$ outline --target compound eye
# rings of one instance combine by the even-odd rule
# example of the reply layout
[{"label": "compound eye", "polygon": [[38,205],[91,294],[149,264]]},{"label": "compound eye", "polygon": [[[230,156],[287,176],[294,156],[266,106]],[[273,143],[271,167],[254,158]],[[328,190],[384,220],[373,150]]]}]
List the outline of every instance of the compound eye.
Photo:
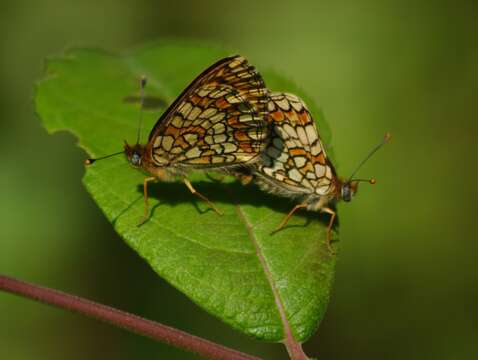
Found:
[{"label": "compound eye", "polygon": [[136,153],[133,153],[133,155],[131,159],[132,164],[135,166],[139,166],[141,162],[141,157],[138,153],[134,152]]},{"label": "compound eye", "polygon": [[351,188],[350,190],[350,185],[347,183],[343,185],[342,190],[342,199],[346,202],[350,202],[352,197]]}]

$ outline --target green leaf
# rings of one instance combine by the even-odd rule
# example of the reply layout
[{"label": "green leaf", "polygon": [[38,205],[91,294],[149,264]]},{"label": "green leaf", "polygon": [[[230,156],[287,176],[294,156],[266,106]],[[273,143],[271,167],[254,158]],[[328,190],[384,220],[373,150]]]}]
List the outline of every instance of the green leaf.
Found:
[{"label": "green leaf", "polygon": [[[142,181],[145,175],[129,166],[124,156],[116,156],[88,167],[83,180],[86,187],[119,234],[162,277],[207,311],[244,333],[268,341],[283,341],[288,334],[301,343],[313,334],[325,313],[334,272],[335,257],[329,253],[325,242],[328,216],[303,211],[292,218],[288,226],[274,235],[269,235],[294,204],[287,200],[263,193],[253,185],[243,186],[231,179],[224,181],[214,180],[199,172],[190,178],[198,191],[204,194],[225,213],[219,216],[191,194],[181,182],[157,183],[150,187],[151,219],[140,227],[136,226],[144,212]],[[124,138],[131,143],[135,141],[139,114],[139,104],[133,100],[139,97],[139,77],[144,74],[148,79],[146,93],[149,105],[160,105],[159,109],[145,111],[145,129],[150,129],[168,104],[205,68],[219,59],[232,53],[220,48],[189,43],[166,43],[145,47],[126,54],[118,55],[90,49],[76,49],[47,62],[47,77],[37,84],[36,109],[46,128],[51,133],[61,130],[71,131],[78,139],[79,145],[91,156],[102,156],[122,150]],[[304,96],[291,82],[273,73],[265,72],[265,80],[271,90],[286,90]],[[317,117],[318,111],[312,105],[312,110]]]}]

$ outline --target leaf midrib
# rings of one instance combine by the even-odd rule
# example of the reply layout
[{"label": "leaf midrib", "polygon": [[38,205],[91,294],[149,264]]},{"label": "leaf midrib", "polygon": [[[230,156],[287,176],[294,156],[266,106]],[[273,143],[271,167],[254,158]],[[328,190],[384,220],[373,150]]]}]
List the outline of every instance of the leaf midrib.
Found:
[{"label": "leaf midrib", "polygon": [[291,328],[285,312],[285,308],[281,297],[277,288],[271,272],[253,230],[253,226],[242,209],[240,205],[236,204],[235,207],[240,219],[243,221],[247,231],[249,239],[250,239],[254,247],[261,266],[271,289],[276,306],[279,313],[284,333],[284,342],[295,342],[295,339],[293,338]]}]

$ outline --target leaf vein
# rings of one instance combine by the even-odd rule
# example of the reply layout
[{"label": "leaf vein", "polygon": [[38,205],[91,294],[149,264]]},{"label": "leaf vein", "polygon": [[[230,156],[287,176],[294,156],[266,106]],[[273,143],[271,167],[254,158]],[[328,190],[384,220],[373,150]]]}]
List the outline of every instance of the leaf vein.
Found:
[{"label": "leaf vein", "polygon": [[275,303],[281,319],[282,324],[286,342],[294,342],[295,344],[295,339],[293,338],[291,329],[285,312],[285,308],[274,280],[271,272],[258,241],[254,233],[252,224],[251,223],[242,209],[239,205],[236,205],[236,210],[238,214],[240,219],[242,219],[247,229],[249,237],[253,244],[267,280],[271,288]]}]

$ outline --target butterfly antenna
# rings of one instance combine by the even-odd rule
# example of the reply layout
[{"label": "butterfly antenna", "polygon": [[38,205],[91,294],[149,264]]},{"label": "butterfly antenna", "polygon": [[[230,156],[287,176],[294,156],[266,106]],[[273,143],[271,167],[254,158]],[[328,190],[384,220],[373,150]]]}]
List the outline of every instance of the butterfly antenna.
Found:
[{"label": "butterfly antenna", "polygon": [[101,160],[124,153],[124,151],[120,151],[120,152],[115,153],[101,157],[97,158],[90,158],[85,160],[85,165],[90,165],[99,160]]},{"label": "butterfly antenna", "polygon": [[140,108],[139,123],[137,137],[137,142],[135,143],[139,144],[140,140],[143,119],[144,101],[145,96],[144,93],[144,89],[146,85],[147,81],[146,77],[142,76],[140,80]]},{"label": "butterfly antenna", "polygon": [[368,182],[371,184],[375,184],[376,180],[372,178],[373,179],[353,179],[353,177],[375,152],[376,152],[384,145],[390,141],[391,137],[390,133],[386,133],[383,139],[378,145],[374,147],[371,151],[362,161],[353,172],[351,176],[350,176],[348,180],[349,182],[353,180],[356,181],[363,181]]},{"label": "butterfly antenna", "polygon": [[376,184],[376,180],[375,178],[371,178],[369,179],[351,179],[348,181],[363,182],[369,182],[367,183],[374,185],[372,184]]}]

